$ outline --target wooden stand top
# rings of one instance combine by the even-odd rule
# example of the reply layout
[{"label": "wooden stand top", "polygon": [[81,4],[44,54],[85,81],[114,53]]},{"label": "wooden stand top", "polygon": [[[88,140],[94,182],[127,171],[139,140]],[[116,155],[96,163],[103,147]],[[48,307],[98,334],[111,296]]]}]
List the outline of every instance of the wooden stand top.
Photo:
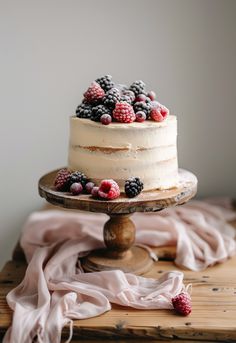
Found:
[{"label": "wooden stand top", "polygon": [[196,194],[197,188],[197,179],[195,175],[188,171],[181,169],[179,171],[179,185],[178,187],[166,190],[156,190],[143,192],[134,198],[127,198],[124,193],[118,198],[113,200],[107,201],[92,198],[91,195],[83,194],[75,196],[68,192],[58,192],[53,185],[56,174],[59,169],[45,175],[40,178],[38,187],[40,196],[46,199],[50,203],[61,207],[81,210],[93,212],[98,212],[110,214],[126,214],[136,212],[154,212],[159,211],[170,206],[174,206],[184,204]]}]

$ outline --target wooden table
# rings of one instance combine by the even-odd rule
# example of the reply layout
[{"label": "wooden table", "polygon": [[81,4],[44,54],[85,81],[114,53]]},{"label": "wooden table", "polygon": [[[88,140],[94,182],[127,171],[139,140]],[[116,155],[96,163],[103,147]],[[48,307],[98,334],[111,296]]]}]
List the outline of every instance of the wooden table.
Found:
[{"label": "wooden table", "polygon": [[[85,339],[89,342],[95,339],[97,343],[106,340],[124,342],[133,342],[142,341],[147,338],[149,342],[156,342],[160,340],[170,341],[177,340],[180,342],[220,341],[225,342],[236,342],[236,257],[234,257],[224,263],[216,265],[202,272],[184,271],[185,276],[184,280],[185,284],[192,283],[193,287],[192,297],[193,311],[191,315],[187,317],[183,317],[176,314],[170,310],[139,310],[113,305],[111,311],[95,318],[74,321],[74,343],[78,340]],[[0,339],[11,323],[12,313],[7,304],[5,298],[8,292],[17,285],[23,278],[26,266],[22,253],[18,246],[13,255],[13,259],[7,262],[0,275]],[[173,248],[164,247],[156,250],[162,260],[155,263],[153,269],[144,276],[158,278],[163,272],[175,269],[179,270],[172,261],[166,259],[173,259],[175,252]],[[65,327],[63,331],[63,336],[67,337],[69,328]]]}]

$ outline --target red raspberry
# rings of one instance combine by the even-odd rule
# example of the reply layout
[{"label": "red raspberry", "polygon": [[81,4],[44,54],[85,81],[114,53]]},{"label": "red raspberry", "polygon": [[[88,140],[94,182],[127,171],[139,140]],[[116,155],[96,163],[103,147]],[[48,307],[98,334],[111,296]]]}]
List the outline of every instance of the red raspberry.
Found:
[{"label": "red raspberry", "polygon": [[125,123],[129,123],[133,122],[136,118],[134,111],[132,106],[126,102],[117,102],[114,110],[113,111],[113,118],[120,122]]},{"label": "red raspberry", "polygon": [[98,193],[99,197],[103,198],[104,199],[111,200],[116,198],[119,197],[120,193],[120,190],[118,185],[115,181],[111,179],[106,179],[108,180],[102,180],[99,188]]},{"label": "red raspberry", "polygon": [[164,106],[162,106],[164,105],[152,108],[151,112],[150,113],[151,118],[156,121],[159,122],[163,121],[168,115],[169,114],[169,110]]},{"label": "red raspberry", "polygon": [[190,314],[192,310],[191,300],[190,295],[186,292],[182,292],[174,297],[173,299],[172,297],[172,303],[175,310],[180,314],[184,316],[186,316]]},{"label": "red raspberry", "polygon": [[84,98],[87,103],[95,103],[100,100],[104,97],[105,93],[104,91],[96,81],[93,81],[90,86],[86,92],[84,94]]},{"label": "red raspberry", "polygon": [[68,186],[68,181],[71,174],[72,173],[68,170],[64,168],[64,169],[59,170],[56,176],[54,183],[54,185],[58,191],[63,191],[67,190]]}]

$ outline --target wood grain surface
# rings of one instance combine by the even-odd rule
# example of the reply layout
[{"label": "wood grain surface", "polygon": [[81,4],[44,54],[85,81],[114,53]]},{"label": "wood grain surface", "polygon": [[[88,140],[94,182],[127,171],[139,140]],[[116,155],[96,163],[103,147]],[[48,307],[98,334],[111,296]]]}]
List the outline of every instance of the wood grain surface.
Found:
[{"label": "wood grain surface", "polygon": [[58,192],[53,185],[56,174],[58,169],[43,176],[39,181],[38,187],[40,196],[46,199],[49,203],[66,208],[83,210],[93,212],[98,212],[110,214],[117,214],[139,212],[152,212],[159,211],[170,206],[180,205],[186,202],[196,194],[197,188],[197,178],[192,173],[180,168],[179,173],[180,181],[178,187],[167,190],[156,190],[143,192],[136,197],[131,199],[122,194],[119,198],[108,201],[94,199],[89,195],[83,194],[78,196],[74,196],[67,192]]}]

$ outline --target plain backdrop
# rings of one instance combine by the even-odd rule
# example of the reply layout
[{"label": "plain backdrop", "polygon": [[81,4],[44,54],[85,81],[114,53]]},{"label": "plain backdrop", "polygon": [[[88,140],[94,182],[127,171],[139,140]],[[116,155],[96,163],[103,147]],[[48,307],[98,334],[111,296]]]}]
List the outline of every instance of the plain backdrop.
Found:
[{"label": "plain backdrop", "polygon": [[169,107],[172,113],[178,115],[178,143],[179,165],[190,170],[196,174],[199,180],[198,197],[218,195],[236,196],[236,109],[236,1],[224,0],[93,0],[14,0],[0,0],[0,141],[1,166],[0,171],[1,189],[0,224],[0,267],[8,259],[20,233],[24,221],[30,212],[41,207],[43,203],[38,194],[37,181],[41,175],[53,169],[66,165],[67,161],[68,135],[68,119],[80,102],[82,94],[93,79],[110,73],[117,82],[128,83],[141,78],[147,83],[148,88],[156,91],[159,101]]}]

